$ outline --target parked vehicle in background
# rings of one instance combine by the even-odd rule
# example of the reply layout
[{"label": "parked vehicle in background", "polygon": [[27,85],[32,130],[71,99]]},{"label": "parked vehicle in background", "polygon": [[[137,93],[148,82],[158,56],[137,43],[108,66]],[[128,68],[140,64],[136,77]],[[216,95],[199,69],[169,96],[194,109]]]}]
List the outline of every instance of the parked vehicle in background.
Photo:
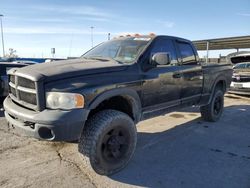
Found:
[{"label": "parked vehicle in background", "polygon": [[250,95],[250,52],[236,52],[238,53],[229,54],[228,57],[229,61],[233,63],[233,72],[232,81],[230,87],[229,93],[239,94],[246,95]]},{"label": "parked vehicle in background", "polygon": [[29,65],[27,64],[21,63],[5,62],[0,62],[0,97],[6,97],[8,94],[8,90],[9,86],[8,81],[7,71],[13,68],[18,68],[23,67]]},{"label": "parked vehicle in background", "polygon": [[30,65],[37,64],[38,62],[26,60],[19,60],[11,62],[14,63],[23,64]]},{"label": "parked vehicle in background", "polygon": [[4,101],[5,116],[9,124],[27,135],[43,140],[54,141],[64,141],[79,140],[79,150],[88,161],[96,172],[103,175],[110,175],[122,169],[129,162],[136,148],[137,136],[135,124],[145,119],[165,114],[174,110],[193,105],[200,106],[201,116],[205,121],[218,121],[223,111],[224,103],[224,94],[230,86],[232,75],[232,69],[231,64],[202,64],[199,60],[198,54],[192,43],[188,40],[176,37],[148,35],[144,36],[137,35],[133,36],[122,37],[105,42],[95,47],[78,59],[58,61],[30,66],[9,72],[11,93]]},{"label": "parked vehicle in background", "polygon": [[245,62],[247,63],[242,63],[236,64],[233,68],[234,71],[233,72],[232,81],[230,87],[229,93],[240,94],[246,95],[250,95],[250,62]]},{"label": "parked vehicle in background", "polygon": [[52,61],[64,60],[65,59],[57,58],[22,58],[16,57],[18,58],[0,58],[0,62],[19,62],[23,63],[28,62],[25,64],[32,64],[33,62],[36,63],[43,63],[48,59],[50,59]]}]

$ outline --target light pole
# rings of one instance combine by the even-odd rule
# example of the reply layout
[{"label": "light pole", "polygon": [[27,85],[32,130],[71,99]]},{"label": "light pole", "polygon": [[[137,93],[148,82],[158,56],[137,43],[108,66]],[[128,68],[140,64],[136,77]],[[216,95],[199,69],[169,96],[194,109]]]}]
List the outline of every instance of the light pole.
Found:
[{"label": "light pole", "polygon": [[1,29],[2,45],[3,57],[5,56],[4,42],[3,32],[3,28],[2,19],[3,15],[1,13],[0,15]]},{"label": "light pole", "polygon": [[91,46],[93,49],[93,31],[94,27],[93,26],[89,27],[91,28]]}]

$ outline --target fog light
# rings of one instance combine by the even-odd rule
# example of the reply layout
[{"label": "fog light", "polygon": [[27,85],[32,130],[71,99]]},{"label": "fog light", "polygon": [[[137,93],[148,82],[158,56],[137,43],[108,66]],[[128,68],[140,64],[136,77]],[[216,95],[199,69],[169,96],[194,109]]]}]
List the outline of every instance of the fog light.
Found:
[{"label": "fog light", "polygon": [[53,131],[50,129],[46,127],[41,127],[40,129],[39,127],[38,133],[40,137],[47,140],[51,140],[54,139],[55,136]]}]

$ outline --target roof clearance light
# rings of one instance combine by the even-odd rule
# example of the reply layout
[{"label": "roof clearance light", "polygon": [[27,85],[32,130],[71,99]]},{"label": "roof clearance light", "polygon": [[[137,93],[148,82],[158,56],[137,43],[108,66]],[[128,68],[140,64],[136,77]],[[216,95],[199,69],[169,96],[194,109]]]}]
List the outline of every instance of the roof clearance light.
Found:
[{"label": "roof clearance light", "polygon": [[129,34],[127,34],[126,37],[131,37],[131,35]]},{"label": "roof clearance light", "polygon": [[149,33],[149,36],[154,37],[152,36],[156,36],[156,34],[154,33]]},{"label": "roof clearance light", "polygon": [[137,33],[133,36],[136,37],[140,37],[141,35]]},{"label": "roof clearance light", "polygon": [[121,35],[119,37],[121,38],[125,36]]}]

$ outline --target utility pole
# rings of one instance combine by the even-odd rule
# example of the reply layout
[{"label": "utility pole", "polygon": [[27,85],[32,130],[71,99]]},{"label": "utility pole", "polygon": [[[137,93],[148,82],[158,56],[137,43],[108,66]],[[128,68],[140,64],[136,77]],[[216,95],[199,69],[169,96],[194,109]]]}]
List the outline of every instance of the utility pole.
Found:
[{"label": "utility pole", "polygon": [[0,15],[1,29],[1,36],[2,40],[2,44],[3,58],[5,55],[4,42],[3,32],[3,28],[2,19],[3,15],[1,13]]},{"label": "utility pole", "polygon": [[93,49],[93,31],[94,27],[93,26],[89,27],[91,28],[91,46]]},{"label": "utility pole", "polygon": [[209,41],[207,41],[207,44],[206,48],[207,52],[206,59],[206,63],[208,63],[209,59]]}]

